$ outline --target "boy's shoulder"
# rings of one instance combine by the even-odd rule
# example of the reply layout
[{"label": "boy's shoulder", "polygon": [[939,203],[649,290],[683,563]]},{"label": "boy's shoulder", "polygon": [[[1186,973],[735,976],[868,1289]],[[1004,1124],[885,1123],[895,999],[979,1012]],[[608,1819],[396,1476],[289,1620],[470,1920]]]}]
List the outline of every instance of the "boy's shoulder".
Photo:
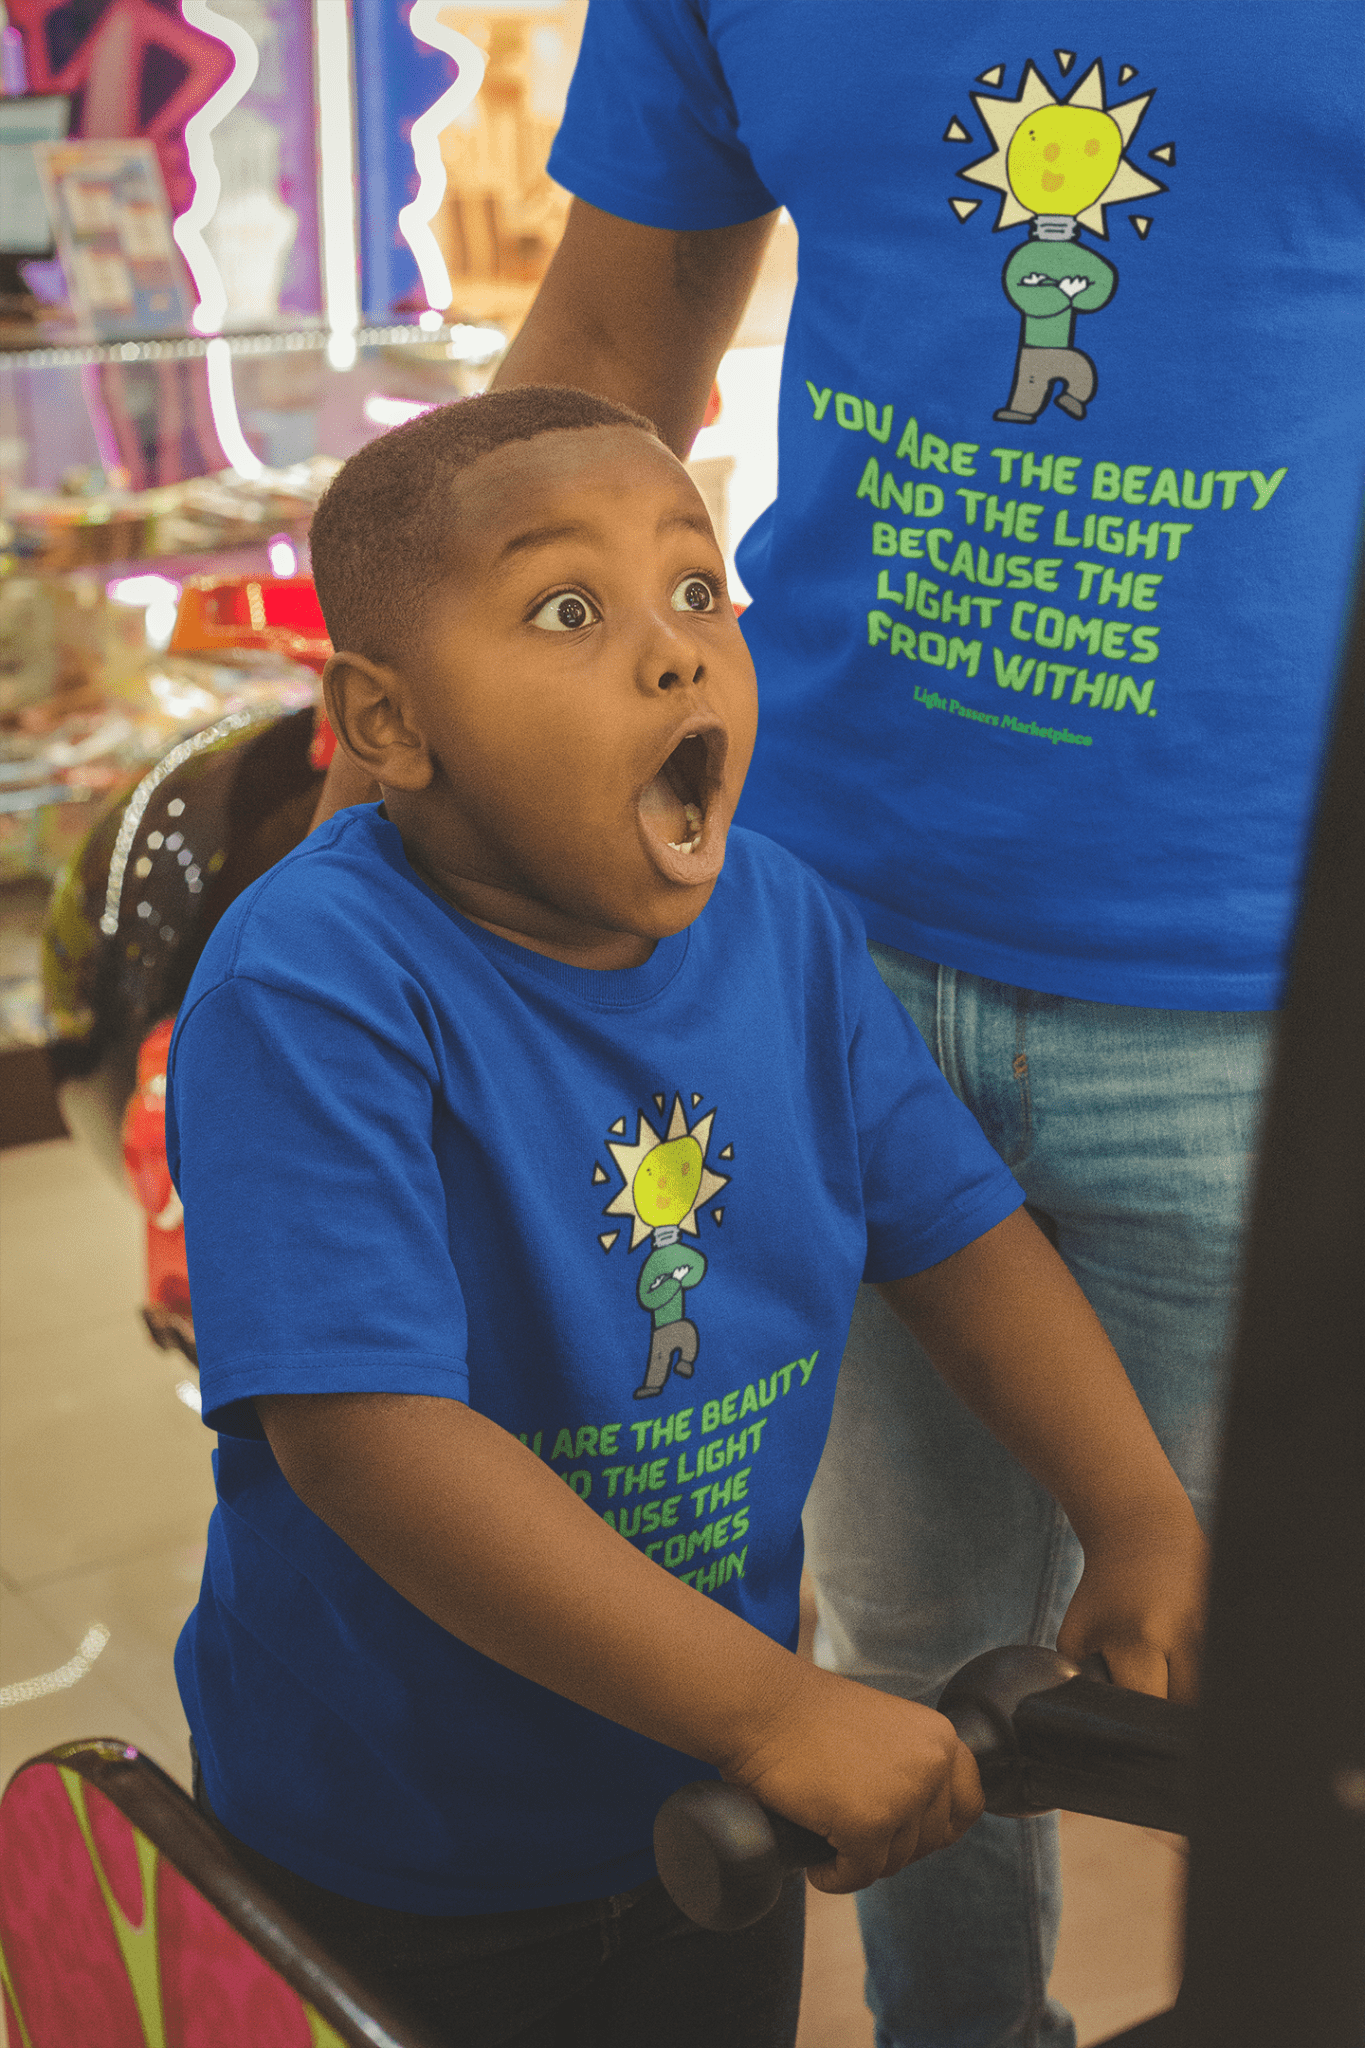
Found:
[{"label": "boy's shoulder", "polygon": [[194,972],[190,997],[239,975],[294,984],[302,973],[315,985],[375,951],[405,953],[407,936],[434,912],[429,895],[407,868],[400,839],[375,804],[338,811],[232,900],[210,934]]},{"label": "boy's shoulder", "polygon": [[871,966],[862,916],[853,902],[792,852],[748,828],[731,827],[725,864],[711,900],[694,929],[692,968],[717,995],[723,986],[736,1006],[753,1017],[804,1019],[799,1029],[821,1036],[841,1018],[845,1035],[853,1029],[866,1004]]},{"label": "boy's shoulder", "polygon": [[729,833],[725,865],[712,902],[727,916],[775,919],[790,938],[800,929],[818,930],[865,945],[860,916],[849,898],[795,854],[759,832],[733,825]]}]

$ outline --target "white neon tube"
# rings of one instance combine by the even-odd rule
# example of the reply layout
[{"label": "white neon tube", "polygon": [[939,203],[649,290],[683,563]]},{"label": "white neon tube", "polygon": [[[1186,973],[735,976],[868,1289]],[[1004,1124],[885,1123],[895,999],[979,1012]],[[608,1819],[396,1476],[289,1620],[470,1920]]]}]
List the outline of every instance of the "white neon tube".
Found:
[{"label": "white neon tube", "polygon": [[351,42],[348,0],[314,0],[315,63],[325,318],[329,332],[328,358],[333,369],[349,369],[356,360],[355,334],[359,324],[358,262],[353,133],[354,127]]},{"label": "white neon tube", "polygon": [[229,342],[221,336],[209,341],[206,352],[207,383],[213,424],[224,453],[233,469],[246,479],[255,480],[262,475],[264,466],[249,446],[242,431],[235,399]]},{"label": "white neon tube", "polygon": [[214,215],[221,195],[221,181],[210,137],[214,128],[238,103],[254,82],[259,66],[259,51],[253,39],[239,23],[211,7],[206,0],[181,0],[185,22],[226,45],[235,59],[234,69],[218,92],[187,121],[184,132],[186,151],[196,186],[190,207],[172,224],[172,233],[185,258],[200,298],[191,320],[202,335],[220,332],[228,302],[220,271],[202,233]]},{"label": "white neon tube", "polygon": [[414,255],[430,308],[442,311],[452,303],[453,292],[445,262],[429,225],[446,191],[446,173],[439,146],[439,133],[472,103],[483,81],[486,57],[470,39],[439,21],[442,0],[414,0],[408,25],[417,39],[454,57],[459,76],[435,104],[413,122],[411,140],[419,181],[418,194],[398,215],[397,224]]}]

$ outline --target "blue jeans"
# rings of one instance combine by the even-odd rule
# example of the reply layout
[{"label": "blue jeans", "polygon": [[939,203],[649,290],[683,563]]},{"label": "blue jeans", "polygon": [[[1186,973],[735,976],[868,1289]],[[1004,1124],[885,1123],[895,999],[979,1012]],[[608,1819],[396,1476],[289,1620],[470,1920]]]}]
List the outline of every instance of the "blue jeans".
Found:
[{"label": "blue jeans", "polygon": [[[1205,1525],[1214,1481],[1241,1228],[1274,1013],[1184,1012],[1105,1005],[1008,987],[873,945],[881,975],[917,1024],[945,1076],[1024,1187],[1028,1203],[1096,1310]],[[1059,1508],[949,1392],[918,1345],[872,1289],[861,1290],[839,1383],[830,1437],[805,1514],[807,1558],[818,1592],[817,1662],[882,1689],[930,1704],[959,1665],[998,1643],[1053,1641],[1080,1574],[1079,1546]],[[985,1818],[957,1844],[860,1893],[858,1904],[880,2048],[1075,2048],[1071,2017],[1046,1994],[1060,1914],[1056,1821]]]}]

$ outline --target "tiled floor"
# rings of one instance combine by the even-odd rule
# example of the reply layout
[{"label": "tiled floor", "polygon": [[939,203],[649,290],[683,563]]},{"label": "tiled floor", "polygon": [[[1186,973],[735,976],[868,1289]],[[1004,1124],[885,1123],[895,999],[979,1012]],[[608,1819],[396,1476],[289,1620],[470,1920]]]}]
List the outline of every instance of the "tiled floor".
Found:
[{"label": "tiled floor", "polygon": [[[208,1435],[175,1388],[193,1376],[176,1356],[153,1349],[136,1316],[142,1268],[142,1215],[76,1142],[58,1141],[0,1155],[0,1689],[55,1672],[70,1680],[83,1642],[95,1657],[74,1681],[0,1711],[0,1784],[27,1756],[79,1735],[119,1735],[143,1748],[183,1783],[188,1776],[187,1733],[170,1666],[174,1639],[195,1597],[212,1494]],[[1170,2002],[1175,1980],[1174,1945],[1182,1859],[1171,1839],[1070,1816],[1062,1822],[1068,1905],[1053,1988],[1077,2016],[1082,2044],[1093,2043]],[[874,2028],[862,2001],[862,1973],[853,1902],[812,1893],[801,2048],[870,2048]]]}]

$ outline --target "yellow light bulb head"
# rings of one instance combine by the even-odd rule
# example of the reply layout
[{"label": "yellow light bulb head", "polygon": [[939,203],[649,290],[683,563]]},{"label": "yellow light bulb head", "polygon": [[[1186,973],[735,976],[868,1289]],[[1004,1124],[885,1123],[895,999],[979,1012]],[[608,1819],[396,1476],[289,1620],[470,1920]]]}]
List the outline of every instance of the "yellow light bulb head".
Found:
[{"label": "yellow light bulb head", "polygon": [[648,1153],[638,1169],[632,1184],[632,1197],[637,1215],[650,1227],[675,1226],[695,1207],[699,1195],[703,1158],[701,1147],[695,1138],[688,1136],[659,1144]]},{"label": "yellow light bulb head", "polygon": [[1008,147],[1006,166],[1009,185],[1019,203],[1035,215],[1077,216],[1095,202],[1111,184],[1122,155],[1122,138],[1116,123],[1107,113],[1090,108],[1055,105],[1042,108],[1019,123]]}]

